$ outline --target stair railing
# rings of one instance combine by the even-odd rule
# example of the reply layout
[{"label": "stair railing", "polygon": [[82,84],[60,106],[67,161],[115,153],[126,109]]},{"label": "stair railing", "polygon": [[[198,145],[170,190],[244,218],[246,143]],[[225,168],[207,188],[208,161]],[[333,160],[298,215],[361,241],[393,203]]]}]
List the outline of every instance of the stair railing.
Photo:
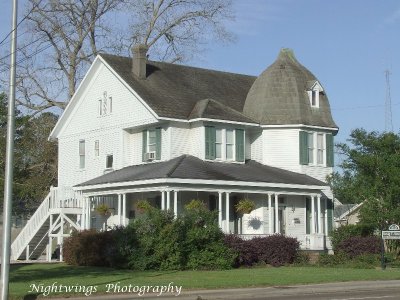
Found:
[{"label": "stair railing", "polygon": [[49,204],[51,196],[51,191],[28,221],[27,223],[14,241],[11,246],[11,260],[17,260],[32,239],[41,227],[46,220],[48,216],[49,212]]}]

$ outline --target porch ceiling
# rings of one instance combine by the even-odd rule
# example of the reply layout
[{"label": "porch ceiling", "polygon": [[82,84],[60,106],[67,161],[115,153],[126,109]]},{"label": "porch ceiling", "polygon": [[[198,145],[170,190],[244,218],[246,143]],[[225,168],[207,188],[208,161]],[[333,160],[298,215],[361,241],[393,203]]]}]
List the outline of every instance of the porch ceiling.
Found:
[{"label": "porch ceiling", "polygon": [[166,161],[126,167],[106,174],[80,184],[77,187],[116,183],[142,181],[142,180],[161,179],[171,178],[176,179],[181,179],[223,181],[236,181],[240,184],[245,184],[245,182],[252,182],[319,186],[323,187],[328,185],[327,184],[309,176],[261,164],[252,160],[247,160],[244,164],[234,163],[228,163],[205,161],[189,155],[182,155],[182,156]]}]

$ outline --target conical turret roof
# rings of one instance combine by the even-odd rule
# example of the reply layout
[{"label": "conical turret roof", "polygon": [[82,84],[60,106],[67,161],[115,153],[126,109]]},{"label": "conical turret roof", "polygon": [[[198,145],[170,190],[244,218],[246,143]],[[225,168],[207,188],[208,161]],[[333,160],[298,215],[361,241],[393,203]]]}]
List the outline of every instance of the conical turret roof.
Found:
[{"label": "conical turret roof", "polygon": [[297,61],[292,50],[288,49],[282,49],[279,54],[277,60],[262,73],[255,81],[249,91],[243,109],[244,114],[258,121],[263,125],[283,125],[300,124],[336,128],[337,126],[333,120],[331,113],[330,106],[325,91],[321,91],[319,95],[319,107],[311,107],[308,91],[319,81],[312,73]]}]

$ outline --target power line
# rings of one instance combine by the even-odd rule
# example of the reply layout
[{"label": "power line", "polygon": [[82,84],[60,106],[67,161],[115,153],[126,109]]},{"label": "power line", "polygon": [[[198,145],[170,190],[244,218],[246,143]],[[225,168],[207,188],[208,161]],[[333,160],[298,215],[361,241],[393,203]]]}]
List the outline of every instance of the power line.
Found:
[{"label": "power line", "polygon": [[[45,50],[46,50],[52,46],[54,46],[51,43],[42,48],[37,50],[29,55],[23,58],[16,63],[17,66],[23,62],[42,52]],[[0,73],[4,72],[10,69],[10,68],[11,67],[7,66],[1,70],[0,69]],[[57,43],[63,39],[60,36],[59,40],[53,42]]]},{"label": "power line", "polygon": [[25,16],[18,22],[17,26],[6,35],[0,42],[0,47],[7,39],[19,26],[22,22],[26,20],[31,13],[38,7],[43,0],[39,0]]},{"label": "power line", "polygon": [[[46,37],[41,37],[21,47],[16,49],[14,53],[18,52],[16,51],[21,51],[23,49],[28,47]],[[0,58],[0,61],[9,57],[13,54],[11,53],[8,54]]]}]

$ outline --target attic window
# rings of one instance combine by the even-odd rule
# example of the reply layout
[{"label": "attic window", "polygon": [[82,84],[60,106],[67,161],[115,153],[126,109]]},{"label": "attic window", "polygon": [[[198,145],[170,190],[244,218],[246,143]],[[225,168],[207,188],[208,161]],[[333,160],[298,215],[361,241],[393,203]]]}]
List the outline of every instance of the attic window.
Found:
[{"label": "attic window", "polygon": [[319,108],[319,101],[321,92],[323,92],[323,88],[322,87],[319,83],[318,81],[314,81],[307,92],[308,94],[311,107]]},{"label": "attic window", "polygon": [[98,112],[99,116],[111,115],[113,107],[112,106],[112,97],[108,97],[106,91],[103,92],[103,97],[98,100]]}]

